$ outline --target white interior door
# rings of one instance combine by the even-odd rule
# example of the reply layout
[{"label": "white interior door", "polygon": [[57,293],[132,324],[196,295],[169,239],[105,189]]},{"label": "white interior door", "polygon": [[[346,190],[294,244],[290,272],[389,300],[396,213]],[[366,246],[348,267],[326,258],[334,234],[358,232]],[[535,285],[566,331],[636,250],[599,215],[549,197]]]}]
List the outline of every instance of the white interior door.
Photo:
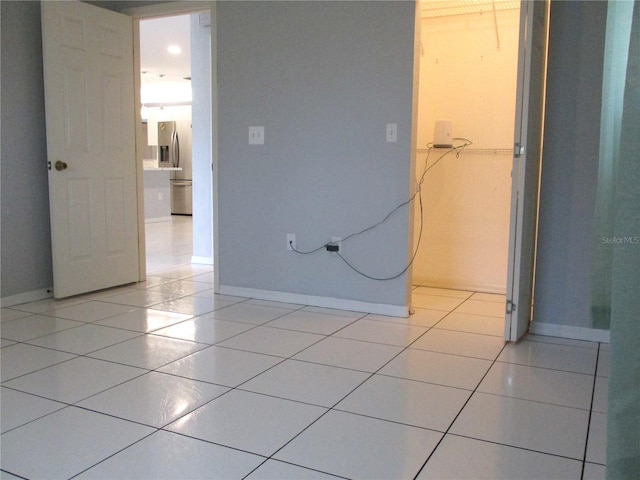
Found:
[{"label": "white interior door", "polygon": [[77,1],[42,2],[42,21],[49,190],[54,282],[54,297],[59,298],[138,281],[138,234],[136,182],[132,18]]},{"label": "white interior door", "polygon": [[534,268],[540,167],[541,163],[548,29],[549,1],[526,0],[521,2],[521,14],[519,56],[515,132],[515,152],[512,171],[512,201],[511,208],[505,330],[505,340],[516,341],[524,335],[529,327],[532,311]]}]

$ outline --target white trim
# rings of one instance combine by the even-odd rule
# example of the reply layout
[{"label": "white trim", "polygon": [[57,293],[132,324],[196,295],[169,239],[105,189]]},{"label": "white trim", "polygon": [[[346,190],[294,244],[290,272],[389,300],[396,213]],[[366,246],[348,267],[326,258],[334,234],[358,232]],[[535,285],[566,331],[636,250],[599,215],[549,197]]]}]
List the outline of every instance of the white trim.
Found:
[{"label": "white trim", "polygon": [[173,218],[170,216],[166,216],[168,217],[157,217],[147,218],[145,219],[145,223],[153,223],[160,222],[169,221]]},{"label": "white trim", "polygon": [[193,264],[214,265],[213,258],[214,257],[196,256],[192,256],[191,261],[192,265]]},{"label": "white trim", "polygon": [[1,303],[2,307],[9,307],[26,303],[31,302],[37,301],[53,297],[53,286],[45,289],[31,291],[5,297],[1,298]]},{"label": "white trim", "polygon": [[171,16],[209,10],[211,3],[207,1],[199,1],[181,1],[161,3],[156,3],[146,6],[135,7],[123,9],[120,13],[136,18],[145,18],[154,17]]},{"label": "white trim", "polygon": [[609,330],[594,329],[590,328],[553,324],[533,321],[530,324],[529,332],[533,334],[578,340],[582,340],[596,342],[609,343],[610,334]]},{"label": "white trim", "polygon": [[506,285],[490,284],[486,284],[458,282],[428,279],[429,278],[417,276],[413,280],[413,286],[423,286],[435,288],[449,289],[485,293],[505,295],[506,293]]},{"label": "white trim", "polygon": [[406,318],[408,315],[408,306],[400,306],[384,304],[380,304],[335,298],[265,290],[231,286],[227,285],[221,285],[219,289],[221,294],[287,303],[312,306],[367,313]]}]

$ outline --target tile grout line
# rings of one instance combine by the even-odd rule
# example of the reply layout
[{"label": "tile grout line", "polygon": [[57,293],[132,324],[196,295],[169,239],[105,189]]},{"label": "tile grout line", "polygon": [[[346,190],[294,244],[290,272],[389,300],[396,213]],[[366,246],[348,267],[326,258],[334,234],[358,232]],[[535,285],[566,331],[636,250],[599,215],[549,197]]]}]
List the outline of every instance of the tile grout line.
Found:
[{"label": "tile grout line", "polygon": [[591,395],[591,402],[589,412],[585,442],[584,449],[581,474],[581,479],[585,478],[584,477],[585,469],[586,465],[589,442],[591,431],[591,423],[593,412],[593,407],[595,396],[596,383],[597,381],[598,364],[600,360],[600,343],[598,346],[596,357],[596,364],[594,370],[593,379],[593,383]]},{"label": "tile grout line", "polygon": [[451,422],[446,430],[423,464],[417,472],[413,478],[413,480],[417,480],[417,479],[420,474],[424,469],[439,447],[449,433],[452,427],[461,414],[462,412],[471,400],[477,391],[480,385],[486,377],[491,369],[497,361],[497,359],[507,346],[507,342],[496,356],[496,360],[493,360],[491,364],[476,386],[467,399]]}]

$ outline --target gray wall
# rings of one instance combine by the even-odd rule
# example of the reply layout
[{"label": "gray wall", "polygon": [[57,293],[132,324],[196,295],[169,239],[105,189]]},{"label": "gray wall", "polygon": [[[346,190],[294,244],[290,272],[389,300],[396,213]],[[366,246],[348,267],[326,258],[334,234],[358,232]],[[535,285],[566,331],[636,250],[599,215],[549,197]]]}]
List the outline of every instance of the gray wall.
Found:
[{"label": "gray wall", "polygon": [[[330,241],[333,235],[342,237],[374,224],[408,197],[410,172],[414,21],[414,2],[309,2],[220,2],[217,9],[219,128],[219,256],[216,260],[221,285],[295,293],[401,306],[405,304],[405,277],[384,283],[368,280],[349,270],[335,255],[325,251],[303,257],[286,250],[286,233],[296,233],[299,250],[310,250]],[[408,211],[404,208],[376,231],[352,239],[344,245],[344,256],[371,275],[382,276],[397,273],[407,264]],[[248,145],[248,126],[265,126],[265,146]],[[385,143],[385,124],[398,123],[398,143]]]},{"label": "gray wall", "polygon": [[0,2],[1,22],[1,195],[1,282],[0,297],[5,297],[52,287],[52,271],[46,153],[40,12],[40,2],[4,1]]},{"label": "gray wall", "polygon": [[[404,281],[373,283],[354,275],[326,252],[302,258],[285,251],[285,233],[297,233],[298,248],[309,248],[367,226],[405,198],[408,190],[410,102],[412,67],[413,3],[363,3],[277,3],[271,9],[260,3],[231,2],[219,5],[221,139],[220,148],[220,274],[224,284],[351,298],[400,304],[403,300]],[[535,321],[589,327],[589,269],[600,116],[600,90],[606,7],[603,2],[557,2],[553,2],[545,145],[536,290]],[[2,34],[1,297],[48,288],[52,282],[46,163],[39,2],[0,2]],[[406,215],[402,212],[381,230],[344,245],[346,254],[371,274],[383,275],[396,270],[406,259]],[[259,148],[247,146],[247,126],[265,125],[267,145]],[[384,124],[398,121],[399,143],[384,144]]]},{"label": "gray wall", "polygon": [[539,322],[591,328],[590,312],[591,250],[593,242],[593,227],[598,171],[602,81],[607,3],[601,2],[553,1],[551,9],[551,27],[549,51],[548,77],[541,192],[539,235],[536,274],[534,321]]}]

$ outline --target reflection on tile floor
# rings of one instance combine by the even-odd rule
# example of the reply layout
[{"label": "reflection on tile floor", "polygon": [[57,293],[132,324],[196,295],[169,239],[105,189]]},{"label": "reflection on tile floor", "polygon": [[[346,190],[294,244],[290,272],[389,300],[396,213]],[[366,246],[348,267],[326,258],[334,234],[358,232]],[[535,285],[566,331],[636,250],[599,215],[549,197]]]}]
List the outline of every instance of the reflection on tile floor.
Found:
[{"label": "reflection on tile floor", "polygon": [[162,264],[163,258],[146,283],[61,301],[46,300],[2,309],[1,419],[2,425],[1,478],[195,478],[250,479],[381,478],[385,479],[538,478],[559,479],[604,478],[606,442],[607,348],[598,344],[531,335],[517,344],[505,344],[501,337],[502,296],[425,287],[415,288],[416,313],[407,319],[214,295],[212,267]]}]

